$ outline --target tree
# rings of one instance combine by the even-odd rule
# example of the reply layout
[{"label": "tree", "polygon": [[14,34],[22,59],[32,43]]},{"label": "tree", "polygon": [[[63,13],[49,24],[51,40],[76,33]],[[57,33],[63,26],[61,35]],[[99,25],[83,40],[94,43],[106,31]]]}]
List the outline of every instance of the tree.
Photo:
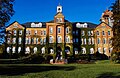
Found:
[{"label": "tree", "polygon": [[112,45],[113,46],[112,55],[113,57],[116,53],[117,55],[116,61],[120,56],[119,53],[120,55],[120,0],[116,0],[115,4],[114,2],[112,7],[113,17],[113,21],[114,19],[113,25],[113,29],[112,27],[113,32]]},{"label": "tree", "polygon": [[14,12],[13,8],[14,0],[0,0],[0,34],[1,32],[0,37],[0,44],[2,40],[3,42],[4,40],[5,26],[6,24],[14,14]]}]

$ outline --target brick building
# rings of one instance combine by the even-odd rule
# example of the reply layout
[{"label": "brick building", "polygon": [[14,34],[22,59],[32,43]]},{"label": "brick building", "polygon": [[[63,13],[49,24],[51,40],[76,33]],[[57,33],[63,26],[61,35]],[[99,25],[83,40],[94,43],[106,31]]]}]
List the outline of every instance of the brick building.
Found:
[{"label": "brick building", "polygon": [[[6,29],[6,47],[5,52],[12,55],[16,54],[23,55],[36,53],[47,54],[51,55],[55,59],[60,59],[67,58],[67,56],[84,55],[89,54],[93,54],[97,51],[99,47],[104,48],[105,48],[109,46],[109,43],[104,46],[101,44],[99,45],[96,39],[100,38],[98,37],[100,36],[95,34],[96,32],[100,32],[100,34],[102,30],[100,27],[105,28],[101,26],[103,26],[107,27],[104,33],[108,33],[106,32],[109,31],[106,39],[108,40],[109,39],[112,37],[112,33],[111,28],[106,22],[102,22],[102,23],[98,25],[88,22],[69,22],[69,21],[65,19],[65,17],[62,13],[62,7],[63,6],[59,5],[57,7],[57,14],[55,15],[53,20],[48,22],[29,22],[22,24],[21,24],[16,21],[9,25]],[[104,36],[101,37],[101,34],[100,37],[102,40]],[[106,55],[110,56],[110,54],[106,53]],[[102,17],[101,19],[105,18],[104,17],[104,14]],[[101,52],[103,50],[100,50],[100,54]],[[109,35],[110,32],[111,35]],[[111,47],[110,45],[109,49]],[[106,52],[108,51],[107,49]]]}]

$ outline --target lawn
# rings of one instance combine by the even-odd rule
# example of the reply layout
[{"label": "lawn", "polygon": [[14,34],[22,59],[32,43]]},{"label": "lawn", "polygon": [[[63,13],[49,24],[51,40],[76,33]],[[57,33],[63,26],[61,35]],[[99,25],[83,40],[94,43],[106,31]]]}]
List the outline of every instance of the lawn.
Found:
[{"label": "lawn", "polygon": [[106,64],[100,63],[100,65],[97,61],[97,64],[73,64],[57,65],[41,64],[0,64],[0,78],[120,78],[120,64],[108,64],[104,63]]}]

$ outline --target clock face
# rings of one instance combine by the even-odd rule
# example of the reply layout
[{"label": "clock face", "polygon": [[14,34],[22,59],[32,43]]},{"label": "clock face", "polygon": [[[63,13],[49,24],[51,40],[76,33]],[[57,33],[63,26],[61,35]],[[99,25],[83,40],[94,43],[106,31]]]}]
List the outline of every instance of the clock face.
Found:
[{"label": "clock face", "polygon": [[58,8],[59,11],[62,9]]},{"label": "clock face", "polygon": [[57,17],[56,22],[62,22],[62,18],[58,18]]}]

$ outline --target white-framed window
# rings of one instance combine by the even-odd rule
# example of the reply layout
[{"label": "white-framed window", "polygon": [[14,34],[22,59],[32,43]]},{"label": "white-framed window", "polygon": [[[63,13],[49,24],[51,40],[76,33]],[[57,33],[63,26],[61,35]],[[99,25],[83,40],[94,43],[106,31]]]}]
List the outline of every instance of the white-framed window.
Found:
[{"label": "white-framed window", "polygon": [[113,49],[114,48],[109,48],[109,53],[111,53]]},{"label": "white-framed window", "polygon": [[103,44],[106,44],[106,38],[103,38]]},{"label": "white-framed window", "polygon": [[18,30],[13,30],[14,37],[15,35],[16,37],[17,31]]},{"label": "white-framed window", "polygon": [[11,39],[9,38],[7,38],[7,43],[9,44]]},{"label": "white-framed window", "polygon": [[85,38],[83,43],[86,44],[88,44],[86,42],[86,38]]},{"label": "white-framed window", "polygon": [[26,35],[30,35],[31,31],[30,30],[26,30]]},{"label": "white-framed window", "polygon": [[81,32],[82,37],[83,36],[85,35],[85,31],[83,29]]},{"label": "white-framed window", "polygon": [[91,31],[88,31],[88,36],[91,36]]},{"label": "white-framed window", "polygon": [[94,33],[92,32],[94,31],[91,31],[91,35],[92,37]]},{"label": "white-framed window", "polygon": [[46,31],[44,29],[43,34],[46,35]]},{"label": "white-framed window", "polygon": [[22,30],[19,30],[19,35],[22,35]]},{"label": "white-framed window", "polygon": [[35,48],[33,49],[35,54],[37,51],[37,47],[33,47]]},{"label": "white-framed window", "polygon": [[43,39],[41,37],[40,39],[40,43],[42,46],[43,43]]},{"label": "white-framed window", "polygon": [[25,44],[28,44],[28,38],[25,39]]},{"label": "white-framed window", "polygon": [[82,54],[86,54],[86,48],[84,46],[82,49]]},{"label": "white-framed window", "polygon": [[69,31],[69,27],[66,27],[66,32],[68,35]]},{"label": "white-framed window", "polygon": [[100,38],[97,38],[97,44],[100,44]]},{"label": "white-framed window", "polygon": [[28,47],[26,47],[26,51],[25,54],[29,54],[30,52],[30,48]]},{"label": "white-framed window", "polygon": [[98,35],[100,35],[98,30],[96,33]]},{"label": "white-framed window", "polygon": [[16,42],[16,38],[13,38],[13,44],[17,43]]},{"label": "white-framed window", "polygon": [[103,48],[103,53],[106,53],[106,48]]},{"label": "white-framed window", "polygon": [[43,55],[44,53],[45,55],[45,47],[42,47],[41,51]]},{"label": "white-framed window", "polygon": [[23,43],[22,42],[22,38],[20,36],[19,38],[19,44]]},{"label": "white-framed window", "polygon": [[105,35],[105,33],[106,32],[102,31],[102,35]]},{"label": "white-framed window", "polygon": [[37,30],[36,31],[35,29],[34,34],[37,35]]},{"label": "white-framed window", "polygon": [[61,33],[61,29],[62,28],[58,27],[58,33]]},{"label": "white-framed window", "polygon": [[92,38],[92,44],[94,44],[94,38],[92,36],[91,40]]},{"label": "white-framed window", "polygon": [[38,44],[38,42],[39,38],[36,38],[36,44]]},{"label": "white-framed window", "polygon": [[41,29],[40,34],[43,35],[43,31]]},{"label": "white-framed window", "polygon": [[22,52],[21,51],[21,47],[18,47],[18,53]]},{"label": "white-framed window", "polygon": [[108,35],[111,35],[111,33],[112,32],[108,31]]},{"label": "white-framed window", "polygon": [[49,43],[53,43],[53,37],[51,35],[49,38]]},{"label": "white-framed window", "polygon": [[68,36],[67,35],[65,39],[66,43],[70,43],[70,37]]},{"label": "white-framed window", "polygon": [[99,46],[98,51],[100,54],[101,52],[101,48]]},{"label": "white-framed window", "polygon": [[62,43],[62,39],[59,35],[57,38],[58,43]]},{"label": "white-framed window", "polygon": [[15,51],[15,47],[12,48],[12,53],[15,53],[16,49]]},{"label": "white-framed window", "polygon": [[44,44],[46,44],[46,38],[43,39]]},{"label": "white-framed window", "polygon": [[88,43],[90,46],[91,42],[91,38],[88,39]]},{"label": "white-framed window", "polygon": [[53,32],[53,28],[51,27],[49,29],[51,35]]},{"label": "white-framed window", "polygon": [[7,53],[10,53],[10,47],[7,47]]},{"label": "white-framed window", "polygon": [[94,49],[92,48],[90,48],[90,54],[94,54]]},{"label": "white-framed window", "polygon": [[83,45],[84,44],[83,37],[81,40],[81,44]]},{"label": "white-framed window", "polygon": [[54,54],[54,50],[52,49],[50,49],[50,54]]},{"label": "white-framed window", "polygon": [[29,36],[28,40],[28,44],[31,44],[31,38]]}]

